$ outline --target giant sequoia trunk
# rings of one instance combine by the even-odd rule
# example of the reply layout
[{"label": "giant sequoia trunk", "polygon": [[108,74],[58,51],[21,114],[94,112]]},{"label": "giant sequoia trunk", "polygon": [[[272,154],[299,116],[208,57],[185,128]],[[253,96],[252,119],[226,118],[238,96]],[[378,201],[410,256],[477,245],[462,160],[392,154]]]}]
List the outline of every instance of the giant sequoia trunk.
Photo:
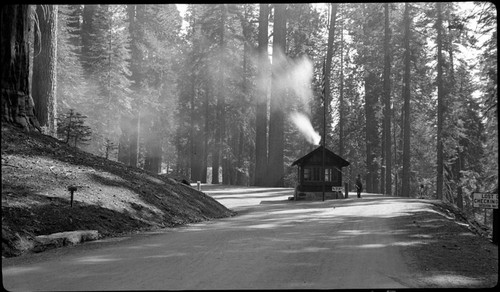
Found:
[{"label": "giant sequoia trunk", "polygon": [[29,72],[29,51],[28,47],[29,27],[29,15],[30,7],[27,5],[2,5],[0,15],[0,26],[1,32],[0,37],[1,49],[0,47],[1,75],[1,100],[2,122],[7,122],[17,124],[27,130],[40,129],[38,122],[34,114],[34,103],[30,95]]},{"label": "giant sequoia trunk", "polygon": [[280,59],[285,57],[286,37],[286,4],[275,4],[273,47],[272,81],[270,114],[269,127],[269,144],[267,182],[267,186],[282,187],[284,184],[284,115],[283,111],[285,91],[281,89],[274,82],[276,75],[279,71]]},{"label": "giant sequoia trunk", "polygon": [[267,165],[267,77],[266,79],[268,64],[268,24],[269,8],[268,4],[260,4],[258,43],[259,59],[259,84],[256,99],[256,126],[255,149],[255,178],[254,185],[259,186],[264,186],[265,182]]},{"label": "giant sequoia trunk", "polygon": [[36,116],[41,126],[45,126],[49,135],[55,136],[57,132],[56,123],[56,94],[57,42],[57,16],[58,10],[57,5],[37,5],[36,14],[37,14],[39,30],[35,29],[34,46],[33,71],[32,84],[32,94],[34,99]]}]

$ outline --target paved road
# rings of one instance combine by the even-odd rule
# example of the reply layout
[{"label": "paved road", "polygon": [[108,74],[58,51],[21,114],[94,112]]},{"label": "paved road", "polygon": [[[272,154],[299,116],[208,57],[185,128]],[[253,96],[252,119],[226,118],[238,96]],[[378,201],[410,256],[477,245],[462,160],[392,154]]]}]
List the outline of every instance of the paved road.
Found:
[{"label": "paved road", "polygon": [[203,187],[206,192],[227,206],[240,211],[238,216],[157,232],[86,243],[78,246],[53,250],[26,257],[4,259],[2,263],[3,286],[10,291],[41,290],[47,291],[92,290],[254,289],[333,288],[416,288],[400,250],[406,245],[414,243],[409,239],[403,242],[392,224],[399,214],[404,214],[421,207],[419,203],[373,195],[358,199],[352,194],[349,199],[311,202],[303,201],[293,202],[285,199],[293,193],[290,189],[241,188],[230,190]]}]

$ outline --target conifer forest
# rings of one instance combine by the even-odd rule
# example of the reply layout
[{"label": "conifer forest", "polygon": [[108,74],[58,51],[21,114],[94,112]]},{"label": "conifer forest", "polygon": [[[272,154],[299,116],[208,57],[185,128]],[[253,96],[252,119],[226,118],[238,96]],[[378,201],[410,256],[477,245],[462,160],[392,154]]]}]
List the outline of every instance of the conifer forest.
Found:
[{"label": "conifer forest", "polygon": [[[13,17],[24,21],[27,38],[26,53],[18,61],[29,66],[29,70],[27,94],[13,98],[2,77],[2,121],[16,122],[28,129],[37,129],[84,151],[155,173],[166,173],[183,177],[192,182],[249,186],[296,187],[297,169],[291,166],[295,160],[322,144],[351,163],[344,169],[343,180],[353,188],[357,174],[361,175],[367,192],[408,197],[420,196],[452,202],[462,209],[471,212],[473,191],[498,192],[497,55],[497,11],[493,2],[452,2],[356,3],[227,4],[59,5],[25,5],[12,13],[2,8],[2,18]],[[8,48],[2,44],[2,65]],[[2,29],[2,43],[8,42],[7,36]]]}]

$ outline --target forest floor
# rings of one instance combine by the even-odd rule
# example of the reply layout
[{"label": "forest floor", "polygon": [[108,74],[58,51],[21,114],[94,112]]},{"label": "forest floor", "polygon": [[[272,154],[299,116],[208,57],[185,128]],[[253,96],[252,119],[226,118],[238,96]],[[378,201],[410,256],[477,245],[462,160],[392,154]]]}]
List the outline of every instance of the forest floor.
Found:
[{"label": "forest floor", "polygon": [[437,200],[422,200],[430,205],[422,212],[416,212],[406,218],[401,218],[400,226],[415,226],[418,231],[413,233],[412,238],[432,242],[432,246],[418,245],[405,248],[404,250],[414,277],[423,287],[442,288],[458,287],[463,288],[481,288],[498,286],[498,245],[492,243],[492,230],[475,219],[468,219],[463,212],[453,205]]},{"label": "forest floor", "polygon": [[[2,123],[1,129],[2,243],[2,257],[16,256],[32,251],[37,243],[35,236],[68,231],[83,230],[98,230],[99,238],[122,235],[129,233],[175,226],[218,218],[233,216],[234,212],[228,209],[209,196],[170,177],[153,174],[143,170],[105,159],[71,147],[52,137],[33,132],[28,134],[11,125]],[[68,187],[76,187],[72,207],[70,201],[71,196]]]}]

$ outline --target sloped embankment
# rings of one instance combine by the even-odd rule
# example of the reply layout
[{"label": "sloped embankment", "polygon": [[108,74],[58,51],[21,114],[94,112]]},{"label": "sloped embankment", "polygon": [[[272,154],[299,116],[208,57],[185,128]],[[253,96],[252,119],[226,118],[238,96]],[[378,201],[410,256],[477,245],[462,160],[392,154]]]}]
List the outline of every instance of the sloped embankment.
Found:
[{"label": "sloped embankment", "polygon": [[[98,230],[100,237],[115,236],[123,233],[167,227],[225,217],[234,215],[234,213],[207,195],[167,177],[149,173],[141,169],[128,166],[72,148],[54,138],[36,133],[26,133],[10,125],[2,124],[1,135],[2,185],[2,256],[15,256],[34,249],[34,236],[74,230]],[[69,186],[75,187],[73,206],[70,205]]]}]

